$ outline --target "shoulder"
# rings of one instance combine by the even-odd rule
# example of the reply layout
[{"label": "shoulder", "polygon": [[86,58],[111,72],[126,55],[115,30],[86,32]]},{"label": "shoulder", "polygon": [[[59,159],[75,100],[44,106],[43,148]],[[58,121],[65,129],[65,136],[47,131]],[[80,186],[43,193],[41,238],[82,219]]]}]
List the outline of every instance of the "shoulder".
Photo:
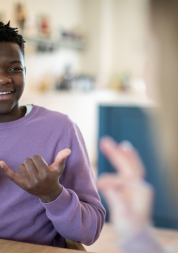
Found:
[{"label": "shoulder", "polygon": [[33,104],[33,108],[32,112],[34,117],[33,118],[41,123],[49,125],[53,125],[53,127],[58,126],[62,126],[67,129],[71,128],[75,123],[66,115],[62,113],[55,111],[50,110],[43,107],[38,106],[34,105]]}]

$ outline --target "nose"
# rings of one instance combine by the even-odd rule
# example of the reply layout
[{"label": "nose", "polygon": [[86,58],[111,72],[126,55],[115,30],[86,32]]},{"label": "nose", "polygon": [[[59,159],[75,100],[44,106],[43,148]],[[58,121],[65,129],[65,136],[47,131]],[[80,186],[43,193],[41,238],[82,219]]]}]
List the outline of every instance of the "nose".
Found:
[{"label": "nose", "polygon": [[0,76],[0,85],[5,85],[12,82],[12,79],[9,77],[1,73]]}]

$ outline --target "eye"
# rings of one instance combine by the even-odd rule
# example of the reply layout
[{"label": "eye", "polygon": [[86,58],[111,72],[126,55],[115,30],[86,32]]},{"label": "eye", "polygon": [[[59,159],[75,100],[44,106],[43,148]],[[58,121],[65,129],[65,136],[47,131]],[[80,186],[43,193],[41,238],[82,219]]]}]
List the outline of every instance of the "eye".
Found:
[{"label": "eye", "polygon": [[22,72],[24,70],[20,67],[13,67],[9,69],[8,72]]}]

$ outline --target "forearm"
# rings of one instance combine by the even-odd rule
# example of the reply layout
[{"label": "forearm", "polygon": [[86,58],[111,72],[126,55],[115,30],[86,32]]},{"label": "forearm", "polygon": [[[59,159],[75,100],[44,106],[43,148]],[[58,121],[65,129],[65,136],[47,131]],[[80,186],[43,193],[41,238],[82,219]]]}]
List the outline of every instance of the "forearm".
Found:
[{"label": "forearm", "polygon": [[85,203],[79,200],[78,196],[76,195],[74,191],[63,188],[61,195],[54,201],[50,203],[42,203],[46,209],[46,213],[48,217],[52,222],[59,234],[66,238],[81,242],[87,245],[94,243],[97,239],[103,226],[105,217],[105,212],[102,206],[99,202],[94,205],[89,203]]}]

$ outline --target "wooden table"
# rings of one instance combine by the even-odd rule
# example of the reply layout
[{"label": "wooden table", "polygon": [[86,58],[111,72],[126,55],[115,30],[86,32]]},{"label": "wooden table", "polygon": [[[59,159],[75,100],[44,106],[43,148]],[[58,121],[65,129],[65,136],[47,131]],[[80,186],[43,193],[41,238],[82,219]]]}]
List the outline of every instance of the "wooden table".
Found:
[{"label": "wooden table", "polygon": [[74,250],[59,248],[54,247],[37,245],[26,243],[24,243],[12,241],[0,239],[0,253],[80,253],[83,251]]},{"label": "wooden table", "polygon": [[[82,253],[82,251],[65,249],[46,246],[43,246],[17,242],[5,240],[0,239],[0,253],[78,253]],[[93,245],[89,246],[85,246],[87,252],[108,253],[121,253],[116,242],[119,238],[118,234],[115,231],[111,225],[106,223],[103,229],[99,238]],[[166,252],[172,252],[171,250],[172,248],[173,252],[178,252],[178,231],[170,230],[166,230],[154,229],[155,235],[160,242],[163,247],[169,251]]]}]

